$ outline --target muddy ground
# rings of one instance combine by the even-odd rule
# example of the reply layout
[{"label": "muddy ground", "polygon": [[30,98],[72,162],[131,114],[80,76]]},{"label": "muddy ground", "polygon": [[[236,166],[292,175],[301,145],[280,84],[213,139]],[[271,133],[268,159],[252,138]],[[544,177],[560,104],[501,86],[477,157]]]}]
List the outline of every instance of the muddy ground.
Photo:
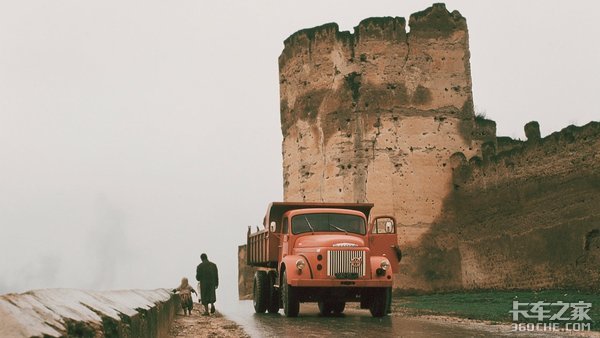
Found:
[{"label": "muddy ground", "polygon": [[[169,337],[222,337],[226,338],[241,337],[297,337],[301,335],[308,337],[350,336],[365,335],[376,332],[379,337],[393,336],[398,337],[410,336],[417,337],[443,336],[454,337],[487,337],[491,336],[506,337],[510,336],[543,337],[564,337],[600,337],[600,332],[512,332],[511,324],[461,318],[451,316],[418,314],[412,311],[394,306],[394,314],[382,319],[371,318],[367,311],[358,309],[357,304],[349,304],[344,315],[337,317],[321,317],[315,304],[303,304],[300,318],[286,318],[279,314],[253,314],[250,301],[241,301],[237,305],[224,308],[228,317],[237,320],[240,324],[229,319],[218,311],[212,316],[201,316],[201,306],[196,304],[191,316],[185,316],[181,313],[177,314],[169,333]],[[308,325],[312,328],[310,332],[305,331]],[[245,331],[242,325],[249,330]]]},{"label": "muddy ground", "polygon": [[217,309],[216,313],[209,316],[203,316],[201,311],[202,307],[200,304],[194,304],[194,308],[191,315],[185,316],[181,310],[177,315],[171,326],[169,333],[169,337],[187,338],[206,337],[220,337],[228,338],[239,337],[248,338],[250,337],[239,325],[223,316]]}]

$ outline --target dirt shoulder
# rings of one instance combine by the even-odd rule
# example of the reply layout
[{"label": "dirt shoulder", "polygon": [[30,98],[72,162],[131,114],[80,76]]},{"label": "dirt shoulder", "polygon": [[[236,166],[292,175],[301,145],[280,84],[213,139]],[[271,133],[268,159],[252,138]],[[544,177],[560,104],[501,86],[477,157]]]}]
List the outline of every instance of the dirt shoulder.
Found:
[{"label": "dirt shoulder", "polygon": [[410,317],[430,323],[436,323],[453,327],[458,327],[466,329],[487,332],[492,336],[509,336],[546,337],[593,337],[600,338],[600,332],[594,331],[547,331],[539,330],[516,332],[511,324],[480,320],[462,318],[453,316],[437,315],[426,315],[414,313],[396,313],[392,315]]},{"label": "dirt shoulder", "polygon": [[222,337],[226,338],[241,337],[251,338],[239,325],[223,316],[218,310],[215,314],[208,316],[202,316],[200,310],[203,306],[195,303],[191,316],[184,316],[182,312],[178,313],[169,331],[169,337],[187,338],[206,337]]},{"label": "dirt shoulder", "polygon": [[[425,295],[419,296],[396,296],[392,302],[392,311],[394,316],[409,317],[424,321],[463,328],[489,332],[493,336],[522,335],[536,337],[556,336],[567,337],[600,337],[600,332],[588,329],[580,330],[566,330],[564,326],[554,329],[548,326],[544,327],[542,322],[536,328],[528,329],[525,322],[517,326],[510,322],[509,310],[513,299],[522,299],[527,302],[532,302],[547,298],[552,299],[567,296],[566,292],[536,292],[517,291],[513,292],[481,292]],[[588,295],[575,293],[577,299],[591,297],[593,302],[597,299]],[[595,311],[591,318],[597,318]]]}]

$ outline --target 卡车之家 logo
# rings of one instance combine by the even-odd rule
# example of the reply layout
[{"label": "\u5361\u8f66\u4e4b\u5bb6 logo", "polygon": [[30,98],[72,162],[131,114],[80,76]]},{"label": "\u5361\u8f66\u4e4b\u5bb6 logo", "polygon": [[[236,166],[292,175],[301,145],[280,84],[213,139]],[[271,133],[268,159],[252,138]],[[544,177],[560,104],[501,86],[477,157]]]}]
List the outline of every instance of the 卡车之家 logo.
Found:
[{"label": "\u5361\u8f66\u4e4b\u5bb6 logo", "polygon": [[[581,301],[573,303],[563,302],[564,301],[550,302],[539,301],[532,303],[513,301],[512,309],[508,312],[512,314],[512,331],[590,331],[592,319],[589,314],[593,304]],[[524,320],[524,322],[519,321]]]}]

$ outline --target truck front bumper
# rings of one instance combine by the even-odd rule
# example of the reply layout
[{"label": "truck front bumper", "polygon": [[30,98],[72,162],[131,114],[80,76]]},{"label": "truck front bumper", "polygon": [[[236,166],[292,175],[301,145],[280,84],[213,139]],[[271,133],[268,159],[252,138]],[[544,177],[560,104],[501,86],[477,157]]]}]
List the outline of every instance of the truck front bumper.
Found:
[{"label": "truck front bumper", "polygon": [[394,282],[390,279],[386,279],[382,278],[380,279],[371,279],[367,280],[363,279],[355,279],[351,280],[341,279],[294,279],[287,281],[291,286],[298,287],[383,287],[392,287]]}]

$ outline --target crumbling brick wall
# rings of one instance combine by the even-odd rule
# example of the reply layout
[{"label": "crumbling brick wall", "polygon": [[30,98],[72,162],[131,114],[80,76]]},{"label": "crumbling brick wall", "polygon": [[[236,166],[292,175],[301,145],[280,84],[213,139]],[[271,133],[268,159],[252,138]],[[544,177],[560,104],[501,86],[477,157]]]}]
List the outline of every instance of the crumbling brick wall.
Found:
[{"label": "crumbling brick wall", "polygon": [[445,202],[443,215],[434,223],[419,245],[414,271],[422,277],[422,284],[434,289],[483,288],[581,288],[598,290],[600,286],[600,187],[600,123],[593,122],[581,127],[570,126],[543,139],[539,137],[539,125],[530,122],[525,128],[529,137],[527,141],[503,142],[512,144],[507,150],[484,158],[467,160],[463,154],[453,154],[453,190]]}]

